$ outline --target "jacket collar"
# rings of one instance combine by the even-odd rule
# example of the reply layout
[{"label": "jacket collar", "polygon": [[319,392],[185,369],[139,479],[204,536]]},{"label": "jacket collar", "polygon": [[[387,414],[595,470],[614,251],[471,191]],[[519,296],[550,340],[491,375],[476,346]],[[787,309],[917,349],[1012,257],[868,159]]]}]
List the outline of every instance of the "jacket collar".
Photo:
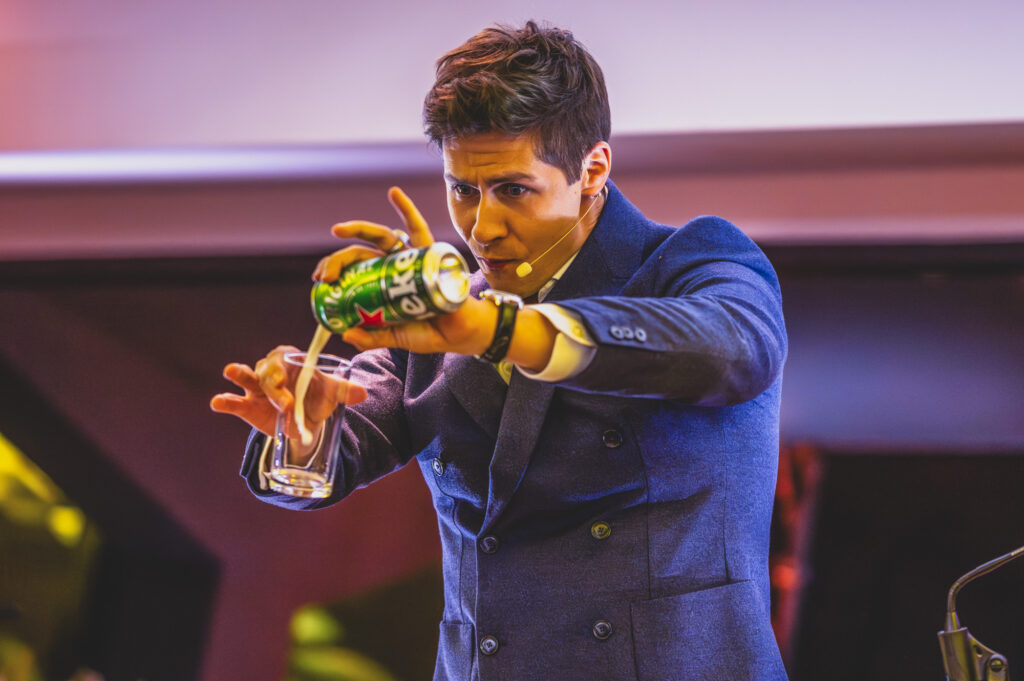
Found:
[{"label": "jacket collar", "polygon": [[641,261],[645,236],[644,229],[647,221],[637,208],[631,204],[612,182],[608,181],[608,197],[596,224],[571,265],[555,285],[545,301],[552,302],[593,295],[610,295],[617,293],[639,266]]}]

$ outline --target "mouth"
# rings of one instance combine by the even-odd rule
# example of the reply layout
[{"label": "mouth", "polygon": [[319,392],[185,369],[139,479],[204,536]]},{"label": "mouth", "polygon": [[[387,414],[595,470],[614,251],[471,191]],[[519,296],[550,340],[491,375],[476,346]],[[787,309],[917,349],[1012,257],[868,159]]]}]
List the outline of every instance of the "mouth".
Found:
[{"label": "mouth", "polygon": [[478,255],[476,259],[484,270],[488,272],[500,272],[515,266],[521,261],[513,259],[486,258]]}]

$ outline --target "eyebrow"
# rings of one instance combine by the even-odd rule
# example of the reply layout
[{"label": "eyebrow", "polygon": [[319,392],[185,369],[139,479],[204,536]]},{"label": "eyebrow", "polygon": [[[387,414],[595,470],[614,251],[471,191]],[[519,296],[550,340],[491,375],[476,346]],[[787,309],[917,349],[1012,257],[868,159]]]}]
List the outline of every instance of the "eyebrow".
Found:
[{"label": "eyebrow", "polygon": [[[531,174],[523,172],[513,172],[489,178],[485,178],[485,184],[490,185],[497,185],[510,182],[516,182],[522,180],[535,180],[536,178]],[[469,182],[458,177],[450,173],[446,172],[444,175],[444,179],[455,182],[470,184]]]}]

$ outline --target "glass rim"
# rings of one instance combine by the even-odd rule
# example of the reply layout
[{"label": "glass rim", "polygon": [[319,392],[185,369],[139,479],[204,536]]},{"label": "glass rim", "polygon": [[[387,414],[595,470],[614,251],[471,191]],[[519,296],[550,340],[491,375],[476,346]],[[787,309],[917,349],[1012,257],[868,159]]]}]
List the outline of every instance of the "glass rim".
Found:
[{"label": "glass rim", "polygon": [[[351,367],[351,360],[329,353],[320,353],[314,366],[319,370],[329,372],[334,372],[340,369],[346,369]],[[303,367],[307,353],[306,351],[294,351],[284,353],[284,359],[285,363],[295,366]]]}]

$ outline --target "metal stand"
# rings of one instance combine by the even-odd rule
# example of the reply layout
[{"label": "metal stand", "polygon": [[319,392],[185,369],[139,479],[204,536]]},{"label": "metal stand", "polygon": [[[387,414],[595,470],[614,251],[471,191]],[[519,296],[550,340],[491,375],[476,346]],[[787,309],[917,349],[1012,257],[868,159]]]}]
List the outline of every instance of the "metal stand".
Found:
[{"label": "metal stand", "polygon": [[1024,554],[1024,545],[1007,554],[982,565],[960,577],[950,588],[947,598],[947,611],[944,631],[938,632],[939,644],[942,652],[947,681],[1009,681],[1008,663],[1006,657],[985,646],[972,636],[966,627],[962,627],[956,612],[955,604],[956,596],[965,585],[976,578],[988,573]]}]

